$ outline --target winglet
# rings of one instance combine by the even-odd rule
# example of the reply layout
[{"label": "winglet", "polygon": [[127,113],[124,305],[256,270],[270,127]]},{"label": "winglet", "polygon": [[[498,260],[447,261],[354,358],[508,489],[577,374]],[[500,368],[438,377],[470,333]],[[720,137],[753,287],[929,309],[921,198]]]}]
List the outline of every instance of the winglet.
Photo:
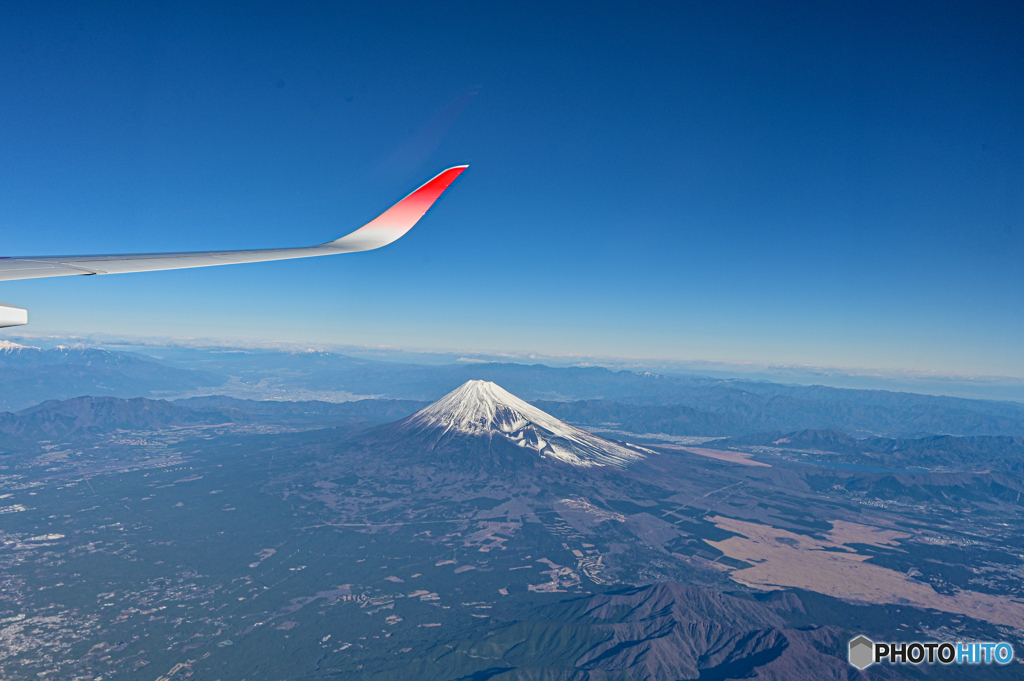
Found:
[{"label": "winglet", "polygon": [[441,195],[468,166],[463,165],[450,168],[442,172],[427,182],[372,221],[359,229],[339,239],[323,244],[323,247],[347,252],[366,251],[382,247],[395,241],[407,233],[418,221]]}]

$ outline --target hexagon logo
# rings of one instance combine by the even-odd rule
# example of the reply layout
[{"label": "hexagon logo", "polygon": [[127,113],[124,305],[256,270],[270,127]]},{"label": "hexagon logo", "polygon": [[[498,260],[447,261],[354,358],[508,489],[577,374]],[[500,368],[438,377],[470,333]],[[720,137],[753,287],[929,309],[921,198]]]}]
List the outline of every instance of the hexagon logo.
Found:
[{"label": "hexagon logo", "polygon": [[869,639],[864,636],[859,636],[849,642],[849,663],[859,669],[864,669],[874,662],[874,643]]}]

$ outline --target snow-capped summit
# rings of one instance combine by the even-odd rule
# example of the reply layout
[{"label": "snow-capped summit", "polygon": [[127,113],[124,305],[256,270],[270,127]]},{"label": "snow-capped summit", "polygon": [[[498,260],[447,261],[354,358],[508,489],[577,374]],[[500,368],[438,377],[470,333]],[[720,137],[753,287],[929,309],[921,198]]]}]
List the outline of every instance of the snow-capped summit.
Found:
[{"label": "snow-capped summit", "polygon": [[491,381],[471,380],[427,407],[397,424],[403,431],[439,431],[443,434],[454,434],[501,437],[520,447],[532,450],[544,457],[551,457],[573,465],[586,467],[608,465],[620,467],[645,457],[640,451],[609,441],[567,424],[518,398]]},{"label": "snow-capped summit", "polygon": [[41,348],[31,346],[27,346],[6,340],[0,340],[0,353],[6,354],[17,353],[28,350],[29,351],[37,351]]}]

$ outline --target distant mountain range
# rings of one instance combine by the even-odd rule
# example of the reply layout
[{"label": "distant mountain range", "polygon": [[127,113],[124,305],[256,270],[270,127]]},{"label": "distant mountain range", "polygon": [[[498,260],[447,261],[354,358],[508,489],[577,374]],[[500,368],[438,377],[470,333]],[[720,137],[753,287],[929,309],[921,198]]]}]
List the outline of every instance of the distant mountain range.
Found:
[{"label": "distant mountain range", "polygon": [[715,443],[720,447],[768,447],[782,451],[810,454],[816,459],[825,461],[832,460],[849,463],[897,468],[979,467],[992,466],[1002,470],[1024,470],[1024,438],[1005,436],[980,436],[958,437],[946,435],[917,438],[885,438],[879,437],[856,439],[845,433],[829,430],[807,430],[788,433],[775,432],[728,439]]},{"label": "distant mountain range", "polygon": [[[31,451],[46,443],[94,438],[115,431],[151,431],[208,425],[257,423],[289,426],[362,428],[382,424],[417,436],[425,446],[434,447],[451,435],[494,431],[508,444],[569,461],[611,463],[633,459],[637,453],[561,421],[612,432],[643,434],[697,435],[722,430],[708,430],[708,423],[728,423],[724,417],[678,406],[630,405],[600,400],[526,403],[487,381],[472,381],[434,404],[411,400],[366,400],[338,403],[315,401],[298,402],[242,400],[223,396],[186,398],[171,402],[142,398],[84,397],[48,401],[14,413],[0,413],[0,451]],[[812,460],[900,469],[970,468],[1009,471],[1024,470],[1024,437],[977,435],[968,436],[930,435],[915,438],[857,437],[837,430],[808,429],[797,431],[775,431],[747,434],[716,441],[714,447],[738,449],[765,448],[781,453],[795,453]],[[609,460],[603,451],[616,452]]]},{"label": "distant mountain range", "polygon": [[[341,400],[363,395],[408,402],[407,407],[432,401],[472,379],[495,382],[556,417],[578,425],[601,426],[637,433],[661,433],[681,436],[736,437],[774,431],[835,430],[863,437],[916,438],[929,435],[1024,437],[1024,404],[866,390],[857,390],[695,377],[681,377],[597,368],[561,368],[503,363],[466,363],[438,366],[403,365],[361,360],[320,352],[291,353],[218,350],[161,350],[161,358],[78,346],[62,346],[47,350],[4,342],[0,342],[0,409],[19,410],[46,400],[81,396],[158,397],[204,393],[285,398],[297,394]],[[312,417],[298,408],[291,415],[300,420]],[[316,414],[326,416],[330,408],[309,406]]]},{"label": "distant mountain range", "polygon": [[[590,425],[613,422],[632,432],[660,432],[677,435],[734,436],[777,430],[833,429],[865,436],[911,437],[927,434],[1024,436],[1024,404],[923,395],[876,390],[859,390],[701,377],[684,377],[590,367],[563,368],[507,363],[462,363],[446,365],[411,365],[362,360],[320,352],[293,353],[196,351],[169,353],[164,360],[183,368],[196,369],[238,378],[248,384],[262,383],[279,387],[285,393],[290,387],[311,391],[334,391],[404,400],[433,401],[470,380],[489,380],[564,420]],[[588,402],[588,404],[554,407],[551,403]]]},{"label": "distant mountain range", "polygon": [[[91,438],[114,431],[151,431],[208,425],[255,423],[315,427],[344,426],[349,429],[392,423],[388,428],[422,439],[433,448],[454,434],[497,433],[510,445],[585,465],[591,460],[605,464],[634,459],[638,453],[561,421],[640,434],[696,435],[739,427],[726,417],[679,406],[631,405],[601,400],[525,403],[491,382],[471,381],[434,404],[411,400],[363,400],[343,403],[242,400],[223,396],[187,398],[172,402],[142,398],[80,397],[64,400],[50,400],[16,413],[0,413],[0,450],[21,451],[38,449],[38,444]],[[856,437],[837,430],[806,429],[798,431],[776,431],[748,434],[717,441],[715,447],[740,449],[765,448],[782,453],[796,453],[813,460],[899,469],[984,468],[1007,471],[1024,470],[1024,436],[974,436],[928,435],[916,438]],[[609,460],[606,451],[617,452]],[[384,439],[394,439],[390,430]]]},{"label": "distant mountain range", "polygon": [[341,403],[257,402],[217,396],[181,400],[174,402],[141,398],[122,399],[111,397],[79,397],[66,400],[51,400],[15,413],[8,412],[0,413],[0,451],[36,451],[41,444],[86,440],[118,431],[157,431],[166,429],[239,423],[254,423],[299,426],[336,426],[359,427],[396,420],[422,407],[423,403],[386,400],[371,400]]},{"label": "distant mountain range", "polygon": [[85,395],[107,395],[121,397],[154,396],[177,393],[222,384],[224,379],[204,371],[167,365],[145,356],[82,346],[59,346],[49,349],[21,345],[0,340],[0,410],[19,410],[51,399],[64,399]]}]

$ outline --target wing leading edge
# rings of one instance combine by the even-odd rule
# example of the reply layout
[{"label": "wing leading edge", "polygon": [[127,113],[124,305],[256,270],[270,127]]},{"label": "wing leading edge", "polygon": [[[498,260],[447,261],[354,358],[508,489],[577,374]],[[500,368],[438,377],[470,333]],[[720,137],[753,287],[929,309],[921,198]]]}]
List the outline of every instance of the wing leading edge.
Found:
[{"label": "wing leading edge", "polygon": [[[0,258],[0,281],[65,276],[109,274],[178,269],[312,257],[373,250],[394,242],[410,230],[467,166],[456,166],[442,172],[421,186],[375,219],[353,232],[338,239],[317,246],[276,249],[112,255],[23,257]],[[0,327],[27,324],[27,313],[22,309],[0,303]]]}]

